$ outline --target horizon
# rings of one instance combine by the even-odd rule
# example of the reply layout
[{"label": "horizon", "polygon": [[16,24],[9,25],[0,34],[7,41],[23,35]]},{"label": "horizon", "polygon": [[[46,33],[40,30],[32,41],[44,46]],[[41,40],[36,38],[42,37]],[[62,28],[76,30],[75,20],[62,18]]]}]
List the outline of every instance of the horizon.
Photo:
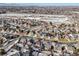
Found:
[{"label": "horizon", "polygon": [[79,6],[79,3],[0,3],[0,6]]}]

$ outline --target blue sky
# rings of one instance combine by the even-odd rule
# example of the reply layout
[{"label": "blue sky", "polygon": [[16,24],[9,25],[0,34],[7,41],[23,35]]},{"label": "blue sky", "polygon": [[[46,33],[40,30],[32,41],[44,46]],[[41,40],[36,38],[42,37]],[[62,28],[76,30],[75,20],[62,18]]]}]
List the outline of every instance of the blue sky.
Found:
[{"label": "blue sky", "polygon": [[79,6],[79,3],[0,3],[0,6]]},{"label": "blue sky", "polygon": [[33,3],[31,4],[26,4],[29,5],[33,5],[44,6],[79,6],[79,3],[34,3],[36,4]]}]

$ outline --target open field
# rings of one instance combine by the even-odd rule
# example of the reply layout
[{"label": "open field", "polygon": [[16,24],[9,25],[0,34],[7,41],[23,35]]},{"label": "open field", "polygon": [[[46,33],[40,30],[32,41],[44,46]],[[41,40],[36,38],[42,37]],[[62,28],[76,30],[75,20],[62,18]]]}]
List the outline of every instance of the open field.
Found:
[{"label": "open field", "polygon": [[5,8],[0,7],[0,55],[5,56],[70,56],[75,55],[75,56],[79,55],[79,16],[78,18],[79,14],[79,7],[61,7],[63,6],[59,7],[30,7],[32,6],[26,7],[13,7],[9,6],[11,7],[3,7]]}]

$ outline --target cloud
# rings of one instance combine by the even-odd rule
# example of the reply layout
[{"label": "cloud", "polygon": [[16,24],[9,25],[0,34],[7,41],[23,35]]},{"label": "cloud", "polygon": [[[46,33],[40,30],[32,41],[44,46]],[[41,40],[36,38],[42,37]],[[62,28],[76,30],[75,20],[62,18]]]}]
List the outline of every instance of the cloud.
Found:
[{"label": "cloud", "polygon": [[79,0],[1,0],[0,3],[78,3],[79,1]]}]

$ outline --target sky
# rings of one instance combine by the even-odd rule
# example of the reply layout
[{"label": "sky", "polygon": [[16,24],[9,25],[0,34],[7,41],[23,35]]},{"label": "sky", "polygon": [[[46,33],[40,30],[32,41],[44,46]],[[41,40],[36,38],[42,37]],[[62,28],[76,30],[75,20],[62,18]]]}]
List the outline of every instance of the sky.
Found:
[{"label": "sky", "polygon": [[79,6],[79,3],[0,3],[0,6]]},{"label": "sky", "polygon": [[79,3],[79,0],[0,0],[0,3]]},{"label": "sky", "polygon": [[[0,6],[79,6],[79,0],[0,0]],[[29,4],[26,4],[27,2]],[[24,2],[25,4],[23,4]],[[6,3],[6,4],[5,5],[5,3]],[[12,4],[13,3],[15,4]],[[17,4],[18,3],[20,4]],[[38,5],[38,3],[39,3],[39,4]]]}]

